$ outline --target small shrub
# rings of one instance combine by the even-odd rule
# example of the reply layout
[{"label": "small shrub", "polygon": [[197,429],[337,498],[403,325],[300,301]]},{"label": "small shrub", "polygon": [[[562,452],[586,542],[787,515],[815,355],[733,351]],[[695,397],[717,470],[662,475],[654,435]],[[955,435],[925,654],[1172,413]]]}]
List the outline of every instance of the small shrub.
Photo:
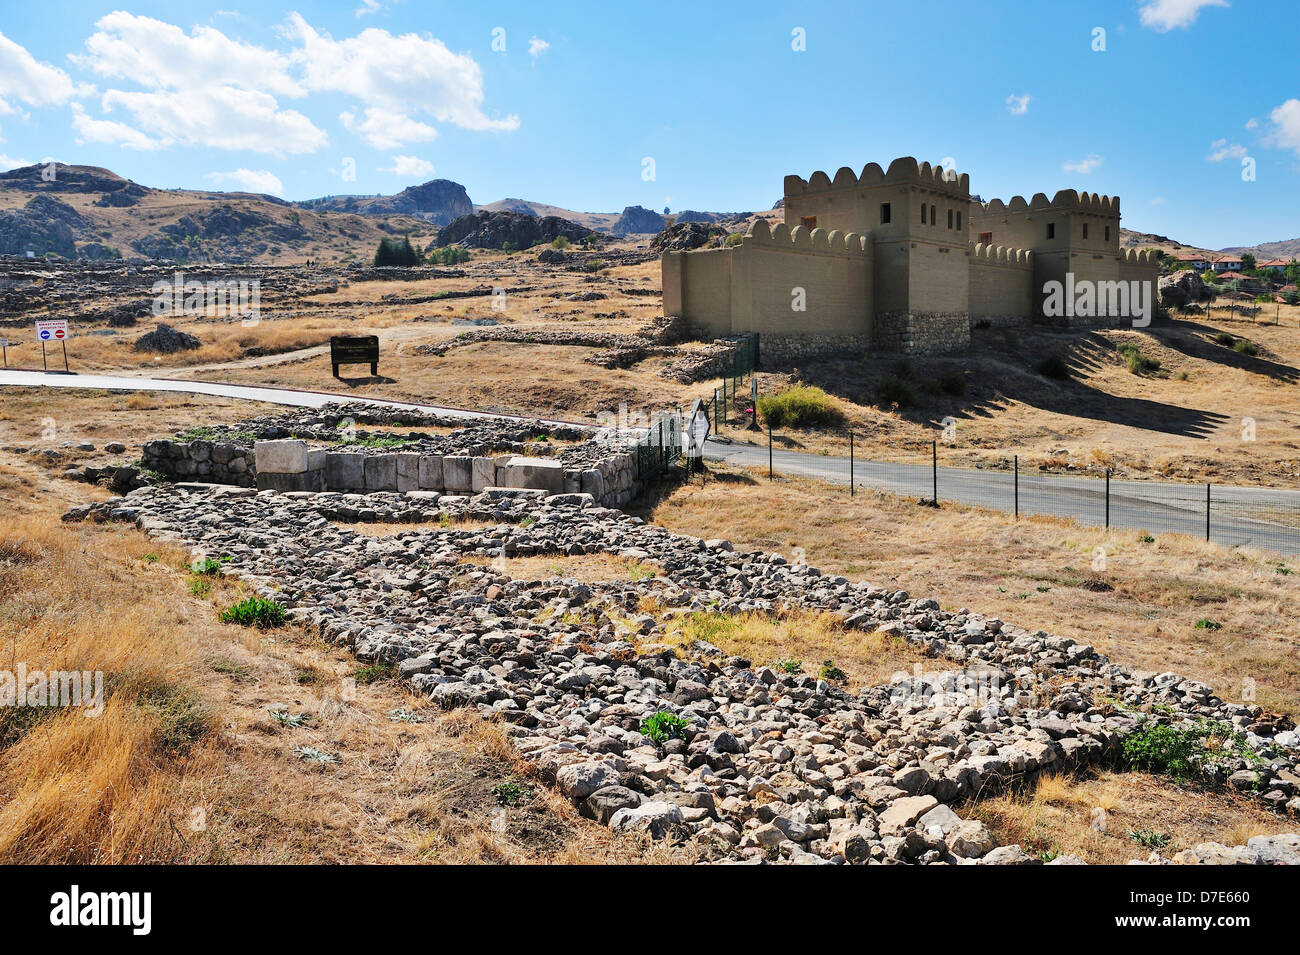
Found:
[{"label": "small shrub", "polygon": [[191,565],[191,569],[192,573],[202,576],[215,576],[219,575],[223,564],[230,562],[234,558],[226,556],[219,559],[206,557],[201,560],[194,561]]},{"label": "small shrub", "polygon": [[551,249],[564,250],[569,248],[571,244],[569,239],[562,235],[558,235],[551,241]]},{"label": "small shrub", "polygon": [[293,714],[286,710],[275,710],[271,712],[272,719],[280,725],[293,728],[305,726],[309,722],[310,718],[309,714],[305,713]]},{"label": "small shrub", "polygon": [[1236,765],[1240,759],[1256,765],[1261,758],[1246,745],[1244,735],[1229,724],[1205,719],[1185,725],[1146,723],[1123,740],[1122,753],[1124,761],[1130,768],[1168,775],[1179,781],[1188,780],[1204,769],[1219,769]]},{"label": "small shrub", "polygon": [[222,622],[238,624],[244,626],[256,626],[264,629],[282,625],[285,620],[285,609],[274,601],[258,597],[249,597],[221,612],[220,617]]},{"label": "small shrub", "polygon": [[1048,356],[1038,363],[1035,369],[1037,373],[1045,377],[1061,380],[1065,380],[1071,377],[1070,369],[1064,357],[1058,354]]},{"label": "small shrub", "polygon": [[298,758],[311,762],[315,762],[325,764],[334,764],[338,762],[338,757],[334,754],[326,752],[315,747],[307,746],[298,746],[293,751]]},{"label": "small shrub", "polygon": [[1216,631],[1222,629],[1222,624],[1211,619],[1207,618],[1201,618],[1195,623],[1195,628]]},{"label": "small shrub", "polygon": [[955,371],[945,371],[936,380],[937,390],[942,394],[953,397],[960,397],[966,395],[967,385],[964,376]]},{"label": "small shrub", "polygon": [[796,674],[801,673],[803,669],[803,665],[801,660],[793,658],[782,658],[775,661],[773,665],[777,669],[783,672],[791,674]]},{"label": "small shrub", "polygon": [[772,395],[761,395],[758,400],[758,410],[767,424],[774,428],[788,427],[793,428],[803,428],[830,425],[843,421],[843,413],[838,402],[817,386],[794,386]]},{"label": "small shrub", "polygon": [[1143,533],[1139,538],[1139,542],[1146,543],[1154,543],[1155,539],[1152,535]]},{"label": "small shrub", "polygon": [[824,660],[818,672],[818,677],[829,682],[841,682],[847,680],[847,674],[830,660]]},{"label": "small shrub", "polygon": [[913,405],[916,399],[914,386],[907,379],[897,376],[889,376],[882,380],[877,388],[877,397],[880,402],[887,404],[895,404],[901,407],[909,407]]},{"label": "small shrub", "polygon": [[1143,355],[1137,346],[1125,343],[1116,347],[1131,374],[1153,374],[1161,370],[1161,363],[1156,359]]},{"label": "small shrub", "polygon": [[733,247],[741,245],[745,236],[741,233],[734,233],[727,236],[723,243],[725,247]]},{"label": "small shrub", "polygon": [[1231,348],[1236,344],[1236,338],[1231,334],[1224,331],[1220,331],[1213,336],[1213,340],[1220,345]]},{"label": "small shrub", "polygon": [[1159,832],[1155,830],[1143,829],[1139,830],[1131,830],[1128,834],[1133,841],[1146,848],[1153,849],[1162,849],[1170,843],[1172,837],[1167,833]]},{"label": "small shrub", "polygon": [[358,684],[372,684],[378,682],[383,682],[393,679],[397,676],[397,669],[391,661],[381,660],[363,667],[355,672],[354,677]]},{"label": "small shrub", "polygon": [[641,722],[640,733],[657,745],[661,745],[670,739],[677,738],[683,738],[690,721],[669,712],[662,711],[654,714],[645,720]]},{"label": "small shrub", "polygon": [[1232,347],[1234,352],[1251,357],[1257,356],[1259,351],[1258,346],[1251,342],[1244,339],[1238,339]]},{"label": "small shrub", "polygon": [[515,781],[511,780],[493,786],[492,792],[501,806],[513,806],[518,805],[531,799],[533,795],[532,789]]}]

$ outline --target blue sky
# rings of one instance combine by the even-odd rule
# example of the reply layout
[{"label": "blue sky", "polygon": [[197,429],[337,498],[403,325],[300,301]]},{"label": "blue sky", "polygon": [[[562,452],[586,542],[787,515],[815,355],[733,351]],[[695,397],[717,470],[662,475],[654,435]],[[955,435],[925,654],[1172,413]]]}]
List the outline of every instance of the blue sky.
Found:
[{"label": "blue sky", "polygon": [[[1295,0],[1106,0],[1102,2],[862,2],[448,3],[381,0],[239,4],[51,2],[6,5],[0,15],[0,166],[54,159],[106,167],[152,187],[253,188],[296,200],[337,193],[388,193],[435,176],[462,182],[476,203],[514,196],[586,211],[616,211],[628,205],[732,211],[766,208],[781,195],[782,177],[912,155],[935,163],[949,158],[985,199],[1071,187],[1121,196],[1124,226],[1214,248],[1300,236],[1300,68],[1295,60]],[[1243,179],[1243,159],[1253,163],[1254,181]]]}]

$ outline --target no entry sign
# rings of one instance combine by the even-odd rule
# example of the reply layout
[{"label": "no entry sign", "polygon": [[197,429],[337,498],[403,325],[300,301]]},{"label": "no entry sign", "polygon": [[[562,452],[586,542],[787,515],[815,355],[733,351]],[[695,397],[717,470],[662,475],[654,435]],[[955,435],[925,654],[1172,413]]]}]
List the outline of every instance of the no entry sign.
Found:
[{"label": "no entry sign", "polygon": [[35,324],[37,337],[41,342],[56,341],[63,341],[67,339],[69,333],[67,320],[37,320]]}]

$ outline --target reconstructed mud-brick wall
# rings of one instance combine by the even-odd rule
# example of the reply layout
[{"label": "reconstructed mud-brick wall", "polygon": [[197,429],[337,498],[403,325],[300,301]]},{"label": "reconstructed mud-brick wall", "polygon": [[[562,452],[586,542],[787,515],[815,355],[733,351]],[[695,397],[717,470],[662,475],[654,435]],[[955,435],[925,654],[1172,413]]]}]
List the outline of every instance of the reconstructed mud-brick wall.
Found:
[{"label": "reconstructed mud-brick wall", "polygon": [[970,315],[972,321],[986,320],[998,324],[1003,324],[1030,320],[1034,307],[1033,285],[1034,277],[1032,253],[1021,249],[976,244],[971,248],[969,257]]}]

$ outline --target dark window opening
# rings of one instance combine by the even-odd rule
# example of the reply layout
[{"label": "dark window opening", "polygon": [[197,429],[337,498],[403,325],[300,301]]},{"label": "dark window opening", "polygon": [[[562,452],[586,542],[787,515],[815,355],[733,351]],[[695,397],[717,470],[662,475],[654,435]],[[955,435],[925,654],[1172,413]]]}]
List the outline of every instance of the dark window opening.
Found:
[{"label": "dark window opening", "polygon": [[881,203],[880,210],[880,220],[881,224],[888,224],[891,220],[891,210],[890,203]]},{"label": "dark window opening", "polygon": [[962,231],[962,215],[959,210],[956,215],[956,227],[957,231]]},{"label": "dark window opening", "polygon": [[1105,230],[1105,240],[1108,241],[1110,240],[1110,227],[1106,225]]},{"label": "dark window opening", "polygon": [[921,224],[925,225],[927,221],[927,204],[922,203],[920,207],[921,215]]},{"label": "dark window opening", "polygon": [[1055,238],[1055,223],[1048,223],[1046,227],[1046,238],[1050,240]]},{"label": "dark window opening", "polygon": [[1088,237],[1088,224],[1084,223],[1082,226],[1082,238],[1086,240]]},{"label": "dark window opening", "polygon": [[954,210],[948,208],[947,213],[947,229],[953,229],[954,225]]},{"label": "dark window opening", "polygon": [[983,232],[979,234],[979,243],[988,245],[992,243],[993,232]]},{"label": "dark window opening", "polygon": [[817,222],[817,216],[803,216],[801,219],[801,225],[806,229],[810,231],[816,228]]}]

